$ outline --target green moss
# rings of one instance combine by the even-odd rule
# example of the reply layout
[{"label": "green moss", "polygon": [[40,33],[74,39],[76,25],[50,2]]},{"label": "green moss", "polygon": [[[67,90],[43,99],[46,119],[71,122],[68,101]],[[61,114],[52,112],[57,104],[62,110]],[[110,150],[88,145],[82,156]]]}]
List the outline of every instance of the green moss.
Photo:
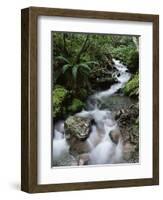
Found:
[{"label": "green moss", "polygon": [[139,73],[135,74],[133,78],[126,84],[123,90],[126,95],[131,96],[136,96],[137,97],[139,93],[139,74],[137,74]]},{"label": "green moss", "polygon": [[68,107],[68,111],[71,113],[75,113],[81,111],[85,105],[82,101],[76,98],[74,98],[71,105]]},{"label": "green moss", "polygon": [[67,91],[64,87],[60,86],[58,86],[56,87],[55,88],[53,92],[52,103],[53,101],[53,117],[61,117],[64,113],[65,115],[65,103],[69,95],[68,89]]}]

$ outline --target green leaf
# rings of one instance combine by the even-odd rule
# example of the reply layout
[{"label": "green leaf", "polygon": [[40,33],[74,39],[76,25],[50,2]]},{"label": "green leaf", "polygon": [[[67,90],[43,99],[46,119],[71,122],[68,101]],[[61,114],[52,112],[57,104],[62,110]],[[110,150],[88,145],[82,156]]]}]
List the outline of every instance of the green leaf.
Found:
[{"label": "green leaf", "polygon": [[81,63],[80,65],[79,63],[80,69],[82,68],[87,69],[90,73],[91,69],[87,64]]},{"label": "green leaf", "polygon": [[67,59],[63,56],[59,56],[55,57],[56,60],[60,60],[65,62],[68,63],[69,63],[69,60]]},{"label": "green leaf", "polygon": [[72,72],[74,80],[78,79],[77,78],[77,74],[79,65],[74,65],[72,69]]},{"label": "green leaf", "polygon": [[67,65],[63,65],[62,70],[63,75],[71,66],[70,64],[65,64]]},{"label": "green leaf", "polygon": [[97,64],[98,66],[99,63],[95,61],[88,61],[84,63],[88,65],[91,64]]}]

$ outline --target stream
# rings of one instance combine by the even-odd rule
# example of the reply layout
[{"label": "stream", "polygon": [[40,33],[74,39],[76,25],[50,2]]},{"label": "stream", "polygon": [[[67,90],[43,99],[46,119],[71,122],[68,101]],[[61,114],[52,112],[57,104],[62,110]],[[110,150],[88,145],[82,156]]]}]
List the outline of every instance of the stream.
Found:
[{"label": "stream", "polygon": [[104,91],[98,92],[88,97],[86,109],[76,114],[76,116],[88,118],[93,119],[95,123],[92,125],[91,132],[89,136],[85,142],[90,148],[90,152],[86,154],[79,155],[78,158],[73,155],[69,153],[69,145],[66,140],[64,130],[64,122],[65,121],[61,120],[55,123],[54,127],[54,131],[52,149],[53,150],[52,155],[52,166],[71,166],[84,165],[86,159],[88,161],[86,165],[107,164],[123,163],[123,146],[121,137],[119,137],[118,143],[113,142],[109,134],[112,130],[118,132],[119,128],[116,121],[115,121],[113,116],[113,112],[126,106],[131,102],[131,98],[120,95],[115,94],[119,89],[123,88],[126,82],[128,82],[131,76],[126,66],[120,63],[120,61],[113,59],[115,71],[113,75],[117,78],[118,82],[112,85],[109,89]]}]

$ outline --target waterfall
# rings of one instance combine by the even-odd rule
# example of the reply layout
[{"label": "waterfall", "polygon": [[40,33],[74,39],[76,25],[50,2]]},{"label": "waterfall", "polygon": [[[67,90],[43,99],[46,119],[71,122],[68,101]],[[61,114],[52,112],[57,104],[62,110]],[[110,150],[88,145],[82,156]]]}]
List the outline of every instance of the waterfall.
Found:
[{"label": "waterfall", "polygon": [[115,77],[118,81],[118,83],[113,84],[110,88],[104,91],[96,93],[93,97],[100,100],[102,98],[107,96],[107,97],[112,95],[116,92],[121,88],[123,88],[126,82],[131,78],[131,74],[128,72],[126,71],[128,70],[126,66],[120,63],[120,61],[113,59],[114,64],[114,68],[118,69],[117,70],[114,74]]}]

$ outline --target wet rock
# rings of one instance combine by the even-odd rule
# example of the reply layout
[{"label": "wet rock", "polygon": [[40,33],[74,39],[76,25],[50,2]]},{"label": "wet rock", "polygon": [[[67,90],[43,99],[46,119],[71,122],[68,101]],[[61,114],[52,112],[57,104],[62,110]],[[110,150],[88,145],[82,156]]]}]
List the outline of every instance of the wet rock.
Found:
[{"label": "wet rock", "polygon": [[70,146],[69,151],[72,155],[77,156],[78,154],[87,153],[91,150],[90,146],[86,139],[88,138],[91,131],[91,119],[75,116],[70,116],[65,122],[65,133],[66,139],[69,145]]},{"label": "wet rock", "polygon": [[65,130],[66,138],[69,139],[72,137],[74,137],[78,139],[79,140],[85,140],[89,136],[91,129],[91,119],[79,117],[77,116],[72,116],[68,117],[64,124]]},{"label": "wet rock", "polygon": [[84,154],[79,155],[78,165],[88,165],[90,159],[90,155],[88,153],[84,153]]},{"label": "wet rock", "polygon": [[117,78],[111,76],[111,74],[109,75],[107,75],[103,76],[105,75],[98,77],[97,75],[97,77],[93,79],[92,77],[91,80],[92,89],[95,89],[96,91],[99,90],[104,90],[110,88],[111,86],[112,85],[116,83],[118,83],[118,82]]},{"label": "wet rock", "polygon": [[127,142],[124,144],[123,151],[123,159],[129,162],[133,162],[137,160],[134,159],[135,155],[134,157],[136,150],[136,146],[133,144],[129,142]]},{"label": "wet rock", "polygon": [[113,130],[109,133],[109,135],[112,141],[116,144],[118,144],[119,141],[122,137],[119,129],[118,128]]},{"label": "wet rock", "polygon": [[112,57],[109,55],[103,55],[103,57],[101,61],[100,66],[99,65],[94,67],[91,71],[90,76],[90,80],[92,88],[93,89],[98,90],[103,89],[107,89],[113,84],[118,82],[116,77],[113,77],[112,74],[117,70],[114,67],[114,62],[113,64]]},{"label": "wet rock", "polygon": [[59,159],[56,157],[53,158],[53,165],[56,166],[77,166],[78,164],[78,162],[76,158],[68,153],[69,152],[65,152],[65,153],[60,155]]},{"label": "wet rock", "polygon": [[115,117],[116,119],[121,132],[124,146],[124,159],[128,161],[129,162],[138,162],[139,160],[139,107],[138,103],[135,103],[128,107],[129,108],[119,110],[116,114]]},{"label": "wet rock", "polygon": [[68,142],[70,147],[69,150],[70,154],[74,155],[75,157],[79,155],[80,154],[87,153],[91,151],[91,147],[89,143],[87,141],[83,141],[79,140],[75,137],[71,137]]},{"label": "wet rock", "polygon": [[101,107],[99,108],[104,109],[108,109],[112,112],[115,117],[115,119],[118,119],[122,113],[124,113],[126,109],[128,109],[132,104],[136,102],[135,100],[130,98],[130,97],[115,95],[113,96],[103,97],[101,101]]},{"label": "wet rock", "polygon": [[99,88],[100,87],[102,89],[107,89],[112,85],[115,83],[118,83],[117,79],[113,77],[107,76],[106,77],[102,77],[97,79],[96,81],[96,85],[97,83]]}]

